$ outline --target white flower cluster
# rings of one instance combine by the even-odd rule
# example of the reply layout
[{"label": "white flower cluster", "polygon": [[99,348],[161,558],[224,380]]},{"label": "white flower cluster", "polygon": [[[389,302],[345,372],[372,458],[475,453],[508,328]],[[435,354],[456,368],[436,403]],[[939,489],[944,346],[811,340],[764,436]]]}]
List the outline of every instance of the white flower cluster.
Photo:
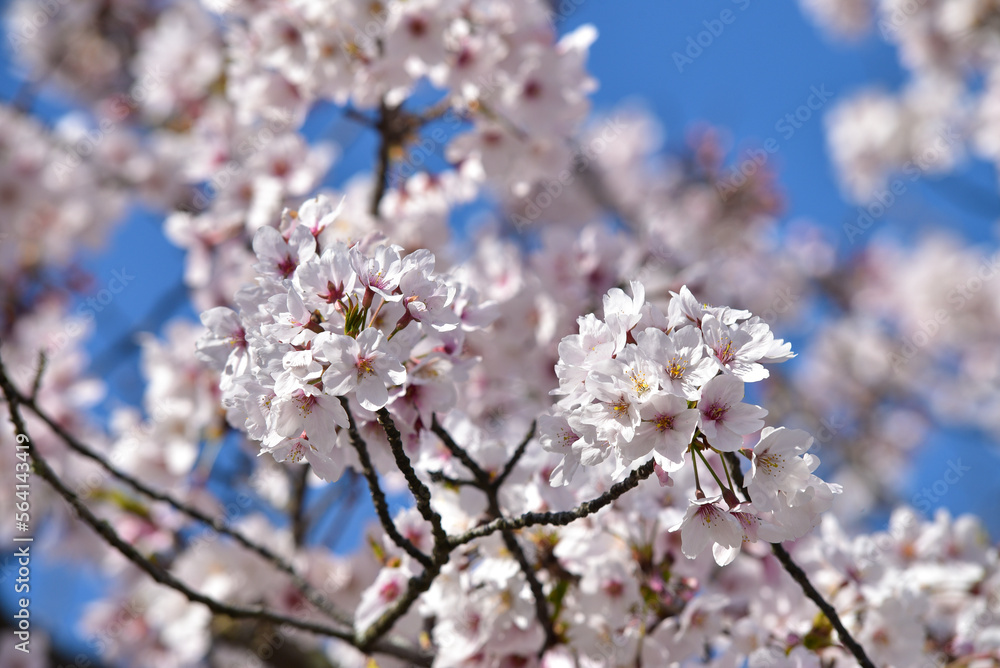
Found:
[{"label": "white flower cluster", "polygon": [[[632,297],[615,287],[604,297],[604,320],[590,314],[579,319],[580,334],[565,337],[559,345],[560,358],[555,370],[561,384],[554,393],[564,396],[540,422],[542,446],[564,457],[550,477],[553,484],[567,485],[580,465],[593,466],[615,456],[617,477],[651,455],[662,483],[673,484],[669,476],[690,462],[695,472],[695,497],[679,527],[687,556],[694,557],[712,542],[718,563],[731,562],[743,541],[792,539],[803,535],[818,522],[820,513],[828,509],[839,486],[827,484],[813,474],[820,460],[807,452],[813,438],[799,430],[764,428],[765,408],[744,402],[744,383],[759,381],[769,376],[764,364],[786,361],[792,357],[790,344],[775,338],[768,325],[749,312],[700,304],[686,287],[673,294],[666,313],[647,301],[642,283],[632,282]],[[738,452],[752,461],[747,484],[750,500],[740,503],[723,453]],[[708,485],[698,478],[699,460],[718,485],[718,494],[705,496]],[[746,439],[763,428],[761,438],[753,448],[745,448]],[[708,458],[715,457],[729,482],[725,483]]]},{"label": "white flower cluster", "polygon": [[434,272],[435,257],[426,249],[403,255],[402,248],[369,238],[349,246],[324,234],[340,213],[324,195],[305,203],[297,212],[286,212],[284,233],[272,227],[260,228],[253,241],[259,275],[256,284],[238,292],[235,299],[239,312],[220,306],[203,313],[202,321],[210,330],[199,343],[200,355],[222,370],[222,397],[230,423],[243,429],[277,460],[308,461],[319,476],[330,481],[338,479],[348,462],[339,450],[338,437],[350,422],[340,398],[350,399],[353,414],[374,421],[374,412],[397,400],[412,407],[403,425],[430,424],[431,412],[444,410],[454,403],[465,332],[489,325],[489,305],[477,306],[475,293]]}]

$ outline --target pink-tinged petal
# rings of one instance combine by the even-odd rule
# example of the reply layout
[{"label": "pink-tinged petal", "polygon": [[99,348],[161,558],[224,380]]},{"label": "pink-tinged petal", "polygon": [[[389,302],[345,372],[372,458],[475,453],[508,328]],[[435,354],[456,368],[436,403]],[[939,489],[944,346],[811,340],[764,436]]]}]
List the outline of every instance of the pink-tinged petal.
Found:
[{"label": "pink-tinged petal", "polygon": [[741,403],[732,405],[727,412],[725,419],[725,426],[729,429],[738,434],[744,435],[753,433],[763,428],[764,424],[763,417],[767,416],[767,410],[755,405]]}]

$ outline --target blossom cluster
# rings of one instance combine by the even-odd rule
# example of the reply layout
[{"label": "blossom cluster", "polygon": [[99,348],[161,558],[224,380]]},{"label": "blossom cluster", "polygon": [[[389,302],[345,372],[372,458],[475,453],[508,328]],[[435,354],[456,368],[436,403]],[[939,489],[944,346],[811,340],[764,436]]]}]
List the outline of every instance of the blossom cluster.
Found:
[{"label": "blossom cluster", "polygon": [[[632,296],[615,287],[604,297],[604,320],[590,314],[579,319],[579,334],[567,336],[559,345],[560,358],[556,368],[561,399],[541,422],[542,446],[564,457],[552,473],[553,484],[568,485],[579,466],[593,466],[612,456],[616,462],[615,478],[651,454],[663,484],[673,484],[669,476],[690,462],[696,476],[695,497],[679,527],[684,540],[684,554],[693,558],[711,542],[719,565],[731,562],[744,540],[784,540],[800,537],[819,522],[820,513],[829,508],[840,486],[828,484],[813,474],[820,460],[807,452],[813,439],[802,430],[764,428],[765,408],[744,402],[745,383],[762,380],[770,374],[764,364],[783,362],[793,357],[790,343],[775,338],[768,325],[747,311],[700,304],[685,285],[670,301],[665,312],[646,300],[642,283],[631,282]],[[752,463],[746,488],[751,498],[740,502],[724,453],[742,453]],[[707,497],[698,475],[698,459],[718,483],[718,495]],[[723,483],[705,453],[718,455],[728,483]],[[760,430],[760,439],[752,448],[744,447],[749,437]]]},{"label": "blossom cluster", "polygon": [[230,423],[246,432],[277,460],[308,461],[317,474],[329,481],[337,480],[350,460],[340,448],[351,422],[346,407],[359,417],[373,422],[375,412],[398,400],[409,408],[403,425],[430,425],[433,411],[449,410],[457,395],[456,382],[462,377],[464,334],[490,324],[489,304],[479,304],[474,292],[435,271],[435,256],[423,249],[405,255],[401,247],[380,242],[375,236],[348,245],[327,232],[340,213],[325,196],[318,196],[295,211],[286,211],[284,231],[263,226],[253,238],[258,280],[235,295],[238,311],[222,306],[207,310],[201,318],[209,330],[199,343],[200,355],[221,370],[222,397]]}]

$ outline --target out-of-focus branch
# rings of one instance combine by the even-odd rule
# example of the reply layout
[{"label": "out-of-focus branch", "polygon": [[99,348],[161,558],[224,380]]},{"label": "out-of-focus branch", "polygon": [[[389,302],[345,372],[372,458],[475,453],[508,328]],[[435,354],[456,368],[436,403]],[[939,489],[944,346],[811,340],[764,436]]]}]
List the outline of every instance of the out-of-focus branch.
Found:
[{"label": "out-of-focus branch", "polygon": [[292,500],[290,509],[291,523],[294,544],[299,548],[304,544],[305,534],[308,528],[308,519],[304,509],[309,470],[309,466],[302,466],[292,473],[293,479],[293,489]]},{"label": "out-of-focus branch", "polygon": [[384,100],[380,102],[378,116],[374,123],[374,129],[379,133],[379,143],[376,158],[376,168],[369,209],[370,215],[377,219],[380,218],[380,206],[388,187],[391,168],[393,151],[402,147],[426,121],[423,117],[406,111],[399,106],[389,106]]},{"label": "out-of-focus branch", "polygon": [[389,132],[389,119],[390,109],[384,100],[380,102],[378,118],[375,123],[375,128],[379,135],[379,143],[376,157],[377,161],[375,176],[369,208],[369,213],[377,220],[380,216],[380,205],[388,186],[388,180],[391,161],[391,146]]},{"label": "out-of-focus branch", "polygon": [[[108,522],[97,517],[57,475],[35,448],[22,417],[20,396],[11,383],[0,361],[0,386],[7,401],[9,415],[20,441],[26,448],[32,460],[34,471],[54,489],[76,512],[80,519],[131,562],[157,582],[179,592],[192,602],[202,604],[215,614],[227,616],[236,619],[254,619],[279,625],[284,625],[324,636],[337,638],[355,644],[354,635],[349,631],[276,613],[262,606],[246,607],[227,604],[193,590],[169,572],[141,555],[133,546],[122,539]],[[423,666],[431,665],[431,657],[412,647],[400,644],[395,641],[377,639],[365,646],[366,650],[387,654]]]},{"label": "out-of-focus branch", "polygon": [[38,366],[32,385],[31,391],[29,396],[32,401],[36,400],[41,385],[42,377],[46,368],[47,358],[45,352],[41,351],[38,357]]},{"label": "out-of-focus branch", "polygon": [[97,463],[112,475],[142,494],[154,500],[166,503],[175,509],[204,524],[218,533],[229,536],[242,546],[260,556],[276,568],[290,576],[297,589],[312,603],[329,617],[347,626],[352,624],[350,617],[338,609],[306,580],[300,576],[291,564],[268,548],[251,541],[240,533],[228,527],[224,522],[182,502],[167,494],[157,491],[116,467],[68,432],[37,405],[34,400],[21,394],[9,381],[4,367],[0,362],[0,382],[5,382],[5,392],[9,391],[18,403],[27,408],[47,425],[71,450]]}]

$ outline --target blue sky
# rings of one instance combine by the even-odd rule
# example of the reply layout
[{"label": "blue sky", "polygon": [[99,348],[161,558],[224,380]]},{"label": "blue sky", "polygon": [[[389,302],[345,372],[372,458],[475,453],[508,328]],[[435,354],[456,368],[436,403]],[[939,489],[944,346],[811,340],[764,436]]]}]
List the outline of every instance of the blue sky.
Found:
[{"label": "blue sky", "polygon": [[[791,1],[766,3],[761,0],[647,0],[625,3],[586,1],[563,20],[564,31],[591,22],[598,28],[599,38],[592,48],[589,69],[601,85],[593,97],[595,110],[604,112],[626,101],[641,103],[663,123],[669,147],[680,148],[686,130],[699,121],[726,128],[732,135],[736,153],[776,138],[780,148],[772,157],[788,205],[783,221],[805,216],[832,227],[847,248],[841,224],[857,217],[857,209],[842,200],[825,147],[822,114],[837,100],[866,85],[897,89],[907,77],[898,66],[893,48],[874,35],[857,45],[835,45],[822,36]],[[86,255],[84,262],[100,286],[113,270],[124,268],[137,277],[96,320],[96,335],[88,345],[119,400],[138,401],[140,387],[135,356],[102,356],[111,343],[134,329],[156,329],[160,319],[147,317],[155,303],[169,298],[180,283],[183,254],[163,239],[156,213],[135,210],[102,253]],[[878,226],[880,230],[907,233],[915,220],[918,226],[945,222],[975,241],[993,240],[992,218],[957,208],[951,195],[969,182],[994,193],[996,178],[992,168],[979,164],[941,181],[920,180]],[[955,510],[990,510],[997,503],[976,490],[997,491],[988,472],[997,470],[996,449],[986,449],[974,434],[937,434],[921,459],[914,491],[935,480],[954,457],[976,466],[960,487],[939,501]],[[70,618],[83,596],[68,598],[64,593],[77,574],[44,574],[48,584],[36,598],[40,618],[53,620]],[[375,139],[365,135],[352,145],[332,174],[337,182],[371,166]],[[788,138],[776,125],[822,87],[834,96]],[[9,100],[15,88],[8,53],[4,55],[6,67],[0,68],[0,89]],[[44,95],[36,107],[48,118],[66,103]],[[189,306],[176,302],[167,312],[194,316]],[[686,50],[704,31],[702,52]],[[678,69],[675,52],[695,57]],[[1000,534],[1000,520],[989,520],[995,536]]]}]

